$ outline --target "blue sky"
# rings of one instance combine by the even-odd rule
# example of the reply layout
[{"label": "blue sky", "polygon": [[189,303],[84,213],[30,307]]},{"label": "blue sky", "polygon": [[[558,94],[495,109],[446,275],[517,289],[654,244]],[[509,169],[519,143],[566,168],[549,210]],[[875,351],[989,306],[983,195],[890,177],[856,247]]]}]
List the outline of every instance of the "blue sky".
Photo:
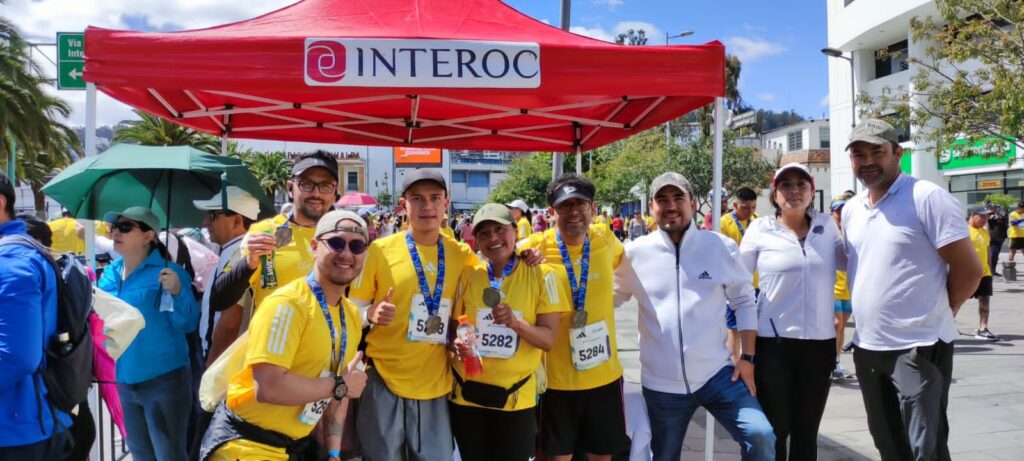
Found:
[{"label": "blue sky", "polygon": [[[782,0],[764,1],[742,0],[574,0],[572,8],[572,27],[586,29],[591,33],[607,33],[613,36],[619,23],[644,22],[657,28],[657,34],[648,33],[651,45],[664,45],[665,32],[675,34],[685,31],[694,31],[692,36],[673,40],[672,44],[697,43],[718,40],[726,44],[728,53],[739,55],[743,62],[740,85],[741,95],[752,107],[777,110],[792,109],[807,117],[819,118],[827,114],[828,77],[826,57],[819,52],[827,43],[826,1],[820,0]],[[558,25],[560,20],[560,0],[505,0],[508,4],[533,17]]]}]

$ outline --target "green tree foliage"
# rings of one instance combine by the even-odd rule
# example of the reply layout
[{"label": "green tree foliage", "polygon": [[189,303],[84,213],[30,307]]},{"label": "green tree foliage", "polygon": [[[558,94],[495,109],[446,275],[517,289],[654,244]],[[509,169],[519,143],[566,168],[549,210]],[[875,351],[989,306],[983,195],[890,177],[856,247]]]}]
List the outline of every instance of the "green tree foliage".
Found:
[{"label": "green tree foliage", "polygon": [[392,206],[393,199],[390,193],[383,191],[379,191],[375,198],[380,206],[383,208],[390,209]]},{"label": "green tree foliage", "polygon": [[214,136],[194,130],[136,109],[135,113],[141,119],[127,122],[128,127],[121,129],[114,133],[113,142],[125,142],[151,146],[181,146],[186,145],[213,154],[218,154],[220,150],[220,140]]},{"label": "green tree foliage", "polygon": [[[913,18],[911,24],[913,41],[926,40],[931,42],[923,56],[907,57],[908,63],[917,65],[920,70],[911,76],[913,93],[891,90],[875,99],[862,94],[859,98],[865,113],[873,115],[894,113],[896,123],[921,126],[936,125],[937,129],[919,130],[913,140],[920,145],[931,146],[937,153],[947,148],[963,150],[977,141],[999,137],[1015,137],[1020,147],[1024,128],[1024,2],[1013,0],[936,0],[939,17]],[[969,139],[965,145],[956,145],[952,142],[959,138]]]},{"label": "green tree foliage", "polygon": [[670,167],[665,149],[663,130],[659,129],[651,129],[601,149],[598,156],[603,160],[600,167],[590,172],[596,186],[598,201],[603,205],[609,205],[618,210],[622,204],[638,199],[631,191],[638,185],[642,191],[645,185],[649,185],[655,178]]},{"label": "green tree foliage", "polygon": [[546,189],[551,177],[551,169],[552,155],[548,153],[538,153],[538,154],[518,157],[511,162],[506,177],[492,192],[488,200],[497,203],[508,203],[516,199],[522,199],[533,207],[546,207]]},{"label": "green tree foliage", "polygon": [[618,34],[614,42],[621,45],[638,46],[642,46],[647,44],[648,40],[645,30],[641,29],[638,30],[630,29],[625,33]]},{"label": "green tree foliage", "polygon": [[1002,194],[991,194],[986,196],[983,201],[978,204],[982,204],[989,201],[1004,210],[1011,210],[1015,209],[1020,200],[1018,197],[1012,195]]},{"label": "green tree foliage", "polygon": [[[735,146],[733,141],[737,134],[726,130],[723,142],[723,186],[731,192],[741,187],[749,187],[758,192],[770,183],[772,174],[777,166],[761,157],[754,148]],[[713,138],[706,138],[680,148],[669,158],[668,169],[683,174],[691,183],[695,197],[701,207],[708,205],[708,194],[711,189],[713,180]]]},{"label": "green tree foliage", "polygon": [[292,163],[283,152],[257,152],[250,149],[240,150],[232,149],[229,144],[228,154],[242,160],[245,165],[253,174],[268,197],[274,199],[278,191],[284,190],[286,183],[291,177]]}]

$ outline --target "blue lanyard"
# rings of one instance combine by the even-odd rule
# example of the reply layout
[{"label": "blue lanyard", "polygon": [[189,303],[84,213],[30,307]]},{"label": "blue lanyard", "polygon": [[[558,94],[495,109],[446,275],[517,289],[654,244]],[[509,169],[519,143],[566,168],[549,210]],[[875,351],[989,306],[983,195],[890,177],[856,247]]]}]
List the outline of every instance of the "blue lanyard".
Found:
[{"label": "blue lanyard", "polygon": [[414,241],[410,232],[406,231],[406,240],[407,244],[420,287],[420,290],[423,296],[430,316],[435,316],[439,310],[443,291],[445,272],[445,259],[444,248],[441,236],[439,234],[437,246],[438,250],[437,261],[437,275],[433,294],[430,293],[422,263]]},{"label": "blue lanyard", "polygon": [[557,230],[555,233],[559,249],[569,280],[573,298],[574,307],[576,311],[583,311],[585,307],[585,303],[589,273],[590,242],[589,235],[584,240],[581,259],[581,273],[579,281],[577,281],[568,250],[560,234]]},{"label": "blue lanyard", "polygon": [[738,229],[741,236],[741,237],[745,235],[745,228],[742,224],[740,220],[738,218],[735,212],[732,212],[731,214],[734,221]]},{"label": "blue lanyard", "polygon": [[337,363],[335,363],[336,337],[333,320],[328,309],[328,305],[326,298],[320,285],[312,272],[308,275],[306,280],[318,303],[321,309],[328,327],[331,340],[331,361],[332,372],[337,372],[337,368],[340,364],[341,360],[344,356],[347,344],[347,334],[345,314],[343,305],[339,301],[339,315],[341,322],[341,349],[338,358]]},{"label": "blue lanyard", "polygon": [[487,266],[490,286],[495,289],[500,290],[504,280],[506,278],[510,275],[514,267],[516,260],[514,253],[509,262],[503,268],[501,279],[494,279],[494,272],[492,264],[488,261]]}]

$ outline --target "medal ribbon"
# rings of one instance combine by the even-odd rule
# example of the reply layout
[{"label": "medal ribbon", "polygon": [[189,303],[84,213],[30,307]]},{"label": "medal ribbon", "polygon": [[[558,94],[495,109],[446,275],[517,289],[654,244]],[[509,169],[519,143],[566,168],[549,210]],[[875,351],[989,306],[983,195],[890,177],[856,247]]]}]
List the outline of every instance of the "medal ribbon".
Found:
[{"label": "medal ribbon", "polygon": [[732,212],[731,214],[734,221],[738,229],[741,236],[741,237],[745,235],[745,228],[742,224],[740,220],[738,218],[735,212]]},{"label": "medal ribbon", "polygon": [[574,307],[576,311],[584,311],[589,273],[590,242],[589,235],[584,240],[581,259],[581,272],[579,281],[577,281],[568,250],[560,234],[557,230],[555,233],[559,250],[568,276],[572,293]]},{"label": "medal ribbon", "polygon": [[344,308],[339,301],[339,316],[341,320],[341,349],[336,359],[335,353],[336,345],[336,337],[334,323],[329,311],[326,298],[321,286],[316,279],[312,271],[307,277],[306,281],[318,302],[327,324],[331,340],[331,366],[333,372],[337,372],[337,368],[340,364],[341,359],[344,355],[347,344],[347,335],[346,322]]},{"label": "medal ribbon", "polygon": [[514,253],[509,262],[503,268],[501,279],[495,279],[492,263],[488,261],[487,265],[490,284],[491,287],[499,291],[503,283],[504,279],[510,275],[514,267],[516,260]]},{"label": "medal ribbon", "polygon": [[424,300],[427,306],[429,316],[436,316],[441,304],[445,273],[445,259],[444,248],[441,236],[438,237],[437,276],[433,294],[430,293],[426,278],[425,272],[411,232],[406,231],[406,241]]}]

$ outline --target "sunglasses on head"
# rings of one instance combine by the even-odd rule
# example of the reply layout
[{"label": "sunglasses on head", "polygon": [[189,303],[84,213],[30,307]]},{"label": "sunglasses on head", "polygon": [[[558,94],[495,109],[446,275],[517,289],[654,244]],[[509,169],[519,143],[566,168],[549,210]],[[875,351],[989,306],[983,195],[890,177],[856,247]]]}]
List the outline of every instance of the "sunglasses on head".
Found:
[{"label": "sunglasses on head", "polygon": [[116,230],[121,233],[129,233],[136,228],[140,226],[133,222],[127,221],[121,221],[110,225],[111,231]]},{"label": "sunglasses on head", "polygon": [[340,237],[332,237],[324,239],[317,239],[328,246],[329,250],[335,253],[342,253],[347,246],[353,255],[358,255],[364,253],[368,247],[368,245],[364,240],[354,239],[347,241]]}]

